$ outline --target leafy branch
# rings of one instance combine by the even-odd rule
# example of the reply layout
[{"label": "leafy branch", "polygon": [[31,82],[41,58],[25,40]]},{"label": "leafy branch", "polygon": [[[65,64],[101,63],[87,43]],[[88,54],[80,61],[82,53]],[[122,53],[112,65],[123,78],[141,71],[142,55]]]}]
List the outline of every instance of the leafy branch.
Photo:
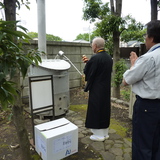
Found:
[{"label": "leafy branch", "polygon": [[[40,61],[41,63],[41,56],[39,51],[37,50],[24,50],[23,45],[24,41],[29,43],[30,37],[26,34],[27,30],[27,29],[21,26],[17,25],[18,21],[17,22],[13,21],[0,21],[0,96],[0,104],[1,102],[3,108],[5,108],[10,104],[14,104],[14,98],[18,93],[17,89],[15,87],[15,83],[10,80],[15,76],[16,71],[17,69],[21,73],[23,78],[25,78],[29,66],[34,62],[37,66]],[[13,28],[17,28],[17,27],[24,31],[25,32],[13,30]]]}]

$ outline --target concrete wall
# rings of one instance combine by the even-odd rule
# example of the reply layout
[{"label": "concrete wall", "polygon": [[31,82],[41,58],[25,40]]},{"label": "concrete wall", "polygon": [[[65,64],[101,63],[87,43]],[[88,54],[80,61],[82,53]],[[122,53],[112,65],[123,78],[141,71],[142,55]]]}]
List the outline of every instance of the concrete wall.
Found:
[{"label": "concrete wall", "polygon": [[[54,59],[55,57],[61,49],[63,51],[65,56],[70,59],[73,64],[79,69],[82,74],[83,72],[84,64],[81,59],[82,55],[86,55],[89,59],[93,53],[92,51],[89,43],[83,43],[67,42],[63,42],[47,41],[47,58],[50,59]],[[81,76],[75,69],[72,65],[71,68],[69,70],[69,88],[72,89],[78,87],[79,87],[82,85],[82,81]],[[21,79],[21,85],[23,89],[22,96],[23,97],[28,97],[29,93],[28,82],[28,78],[27,76],[25,80]],[[24,43],[24,48],[29,48],[33,49],[38,48],[38,41],[34,40],[35,41],[31,41],[30,45]]]},{"label": "concrete wall", "polygon": [[[86,54],[85,55],[90,58],[93,53],[92,51],[89,43],[82,43],[64,42],[51,42],[51,41],[47,43],[47,49],[48,59],[54,59],[54,58],[61,49],[67,57],[68,58],[69,58],[72,63],[76,66],[81,73],[83,73],[84,64],[81,59],[82,55]],[[70,84],[70,88],[73,88],[81,86],[81,76],[72,65],[71,68],[69,70]]]},{"label": "concrete wall", "polygon": [[[89,43],[85,43],[69,42],[63,42],[51,41],[47,41],[47,58],[50,59],[54,59],[55,57],[61,49],[64,53],[66,57],[67,56],[75,66],[79,69],[82,74],[83,72],[84,64],[81,59],[82,55],[86,55],[89,59],[93,53],[92,51]],[[82,86],[82,80],[81,75],[77,72],[73,66],[71,66],[71,67],[69,70],[69,88],[72,89]],[[120,51],[121,58],[124,58],[128,60],[131,51],[135,51],[139,55],[140,55],[147,50],[143,49],[144,50],[137,48],[139,47],[130,47],[128,48],[121,48]],[[24,97],[28,97],[29,93],[28,82],[28,78],[27,76],[25,80],[21,79],[21,85],[23,89],[22,96]],[[24,43],[24,48],[29,48],[33,49],[38,48],[38,41],[36,40],[34,40],[30,42],[30,46],[27,42],[27,44]],[[143,44],[143,48],[146,48],[144,46]]]}]

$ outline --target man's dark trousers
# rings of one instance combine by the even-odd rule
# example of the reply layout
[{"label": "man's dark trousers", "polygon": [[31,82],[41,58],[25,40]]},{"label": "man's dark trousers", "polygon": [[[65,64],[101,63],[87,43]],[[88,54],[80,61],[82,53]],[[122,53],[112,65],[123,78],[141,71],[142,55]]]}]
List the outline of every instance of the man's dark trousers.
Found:
[{"label": "man's dark trousers", "polygon": [[136,100],[134,105],[133,114],[133,119],[132,144],[132,160],[160,160],[160,99],[151,100],[149,99],[143,99],[138,96],[136,96]]}]

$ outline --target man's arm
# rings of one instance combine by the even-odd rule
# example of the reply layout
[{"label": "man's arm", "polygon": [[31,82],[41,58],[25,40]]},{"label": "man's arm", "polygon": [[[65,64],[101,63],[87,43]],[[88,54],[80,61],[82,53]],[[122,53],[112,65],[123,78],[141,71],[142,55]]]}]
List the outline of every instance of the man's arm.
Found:
[{"label": "man's arm", "polygon": [[128,85],[124,79],[123,80],[122,82],[124,86]]},{"label": "man's arm", "polygon": [[[130,54],[130,62],[131,64],[130,71],[131,69],[134,65],[134,64],[138,57],[136,53],[132,51]],[[128,85],[124,78],[123,77],[123,81],[122,82],[124,86]]]}]

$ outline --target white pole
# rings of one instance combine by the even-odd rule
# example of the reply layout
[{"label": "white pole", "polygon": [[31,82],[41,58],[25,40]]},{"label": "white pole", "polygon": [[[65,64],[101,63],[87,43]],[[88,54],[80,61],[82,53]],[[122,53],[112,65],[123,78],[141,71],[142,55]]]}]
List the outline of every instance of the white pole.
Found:
[{"label": "white pole", "polygon": [[[45,0],[37,0],[37,8],[38,24],[38,47],[39,51],[42,51],[46,53],[46,17],[45,4]],[[47,59],[47,55],[43,55],[42,58],[43,59]]]},{"label": "white pole", "polygon": [[89,26],[89,44],[91,41],[91,35],[90,28],[90,24]]},{"label": "white pole", "polygon": [[64,55],[63,55],[65,58],[65,60],[68,60],[70,64],[74,67],[81,76],[83,75],[78,69],[70,60],[71,59],[69,59]]}]

